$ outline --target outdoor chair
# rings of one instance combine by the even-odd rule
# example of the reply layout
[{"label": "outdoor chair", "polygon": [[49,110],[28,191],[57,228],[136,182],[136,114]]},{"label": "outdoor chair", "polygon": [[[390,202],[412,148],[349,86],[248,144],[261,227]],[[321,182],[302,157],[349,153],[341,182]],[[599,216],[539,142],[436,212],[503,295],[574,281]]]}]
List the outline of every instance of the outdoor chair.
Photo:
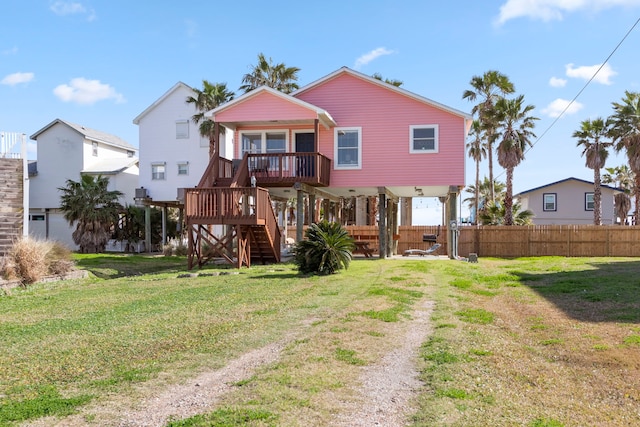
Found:
[{"label": "outdoor chair", "polygon": [[403,256],[417,255],[422,256],[429,255],[438,250],[441,246],[441,244],[436,243],[428,249],[427,250],[415,249],[411,249],[404,251]]}]

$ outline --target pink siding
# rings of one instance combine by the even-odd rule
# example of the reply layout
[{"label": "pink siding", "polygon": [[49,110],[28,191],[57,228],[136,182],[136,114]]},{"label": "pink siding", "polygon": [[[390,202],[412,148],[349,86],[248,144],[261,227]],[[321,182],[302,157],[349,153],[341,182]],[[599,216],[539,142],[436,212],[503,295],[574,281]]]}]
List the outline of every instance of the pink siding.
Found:
[{"label": "pink siding", "polygon": [[316,112],[275,95],[267,92],[263,92],[255,96],[250,97],[246,100],[230,107],[222,111],[215,115],[215,120],[219,122],[233,122],[264,121],[279,120],[283,121],[290,120],[312,120],[318,117]]},{"label": "pink siding", "polygon": [[[465,146],[464,121],[462,117],[389,90],[348,74],[343,74],[299,94],[298,98],[328,111],[340,127],[362,127],[362,170],[332,170],[331,187],[361,186],[464,185]],[[428,125],[439,124],[439,152],[430,154],[409,154],[410,125]],[[329,157],[334,158],[334,130],[321,127],[319,140],[320,152]]]}]

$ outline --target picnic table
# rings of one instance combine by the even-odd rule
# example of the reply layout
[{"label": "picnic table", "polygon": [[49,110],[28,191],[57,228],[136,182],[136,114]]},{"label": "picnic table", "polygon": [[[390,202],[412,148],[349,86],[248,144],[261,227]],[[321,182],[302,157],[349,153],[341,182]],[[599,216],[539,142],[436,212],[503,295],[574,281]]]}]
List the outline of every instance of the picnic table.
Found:
[{"label": "picnic table", "polygon": [[354,240],[355,250],[353,251],[354,255],[356,253],[364,254],[366,258],[371,258],[374,251],[374,249],[369,246],[370,242],[368,241],[364,241],[356,240],[355,242]]}]

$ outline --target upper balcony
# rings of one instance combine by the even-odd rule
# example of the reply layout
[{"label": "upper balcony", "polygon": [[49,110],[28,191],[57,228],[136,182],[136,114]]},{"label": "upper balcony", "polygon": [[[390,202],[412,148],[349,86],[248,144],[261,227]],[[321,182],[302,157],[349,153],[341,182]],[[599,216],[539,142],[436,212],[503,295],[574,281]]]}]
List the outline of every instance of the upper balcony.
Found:
[{"label": "upper balcony", "polygon": [[255,176],[257,185],[263,187],[289,187],[297,183],[304,183],[316,187],[325,187],[330,185],[331,159],[319,153],[306,152],[302,153],[297,153],[291,153],[247,154],[247,161],[249,176]]}]

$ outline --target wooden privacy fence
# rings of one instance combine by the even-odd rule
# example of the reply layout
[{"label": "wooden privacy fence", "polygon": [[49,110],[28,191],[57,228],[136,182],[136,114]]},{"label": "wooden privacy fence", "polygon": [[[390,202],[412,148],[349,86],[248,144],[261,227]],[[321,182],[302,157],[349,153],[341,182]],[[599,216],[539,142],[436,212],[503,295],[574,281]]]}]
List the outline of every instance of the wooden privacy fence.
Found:
[{"label": "wooden privacy fence", "polygon": [[640,256],[640,226],[615,226],[571,225],[538,225],[534,226],[494,226],[462,227],[459,234],[458,251],[460,256],[466,256],[473,251],[480,256],[511,257],[558,256],[578,257],[585,256],[601,257],[612,256]]},{"label": "wooden privacy fence", "polygon": [[[475,253],[482,257],[530,257],[539,256],[596,257],[618,256],[640,257],[640,226],[631,226],[555,225],[536,225],[532,226],[465,226],[460,228],[458,238],[458,256],[466,257],[471,253]],[[408,249],[420,249],[425,250],[432,245],[423,241],[423,234],[437,234],[437,226],[400,226],[397,238],[397,253],[401,254]],[[374,226],[346,226],[349,233],[371,243],[371,247],[378,249],[378,228]],[[447,229],[443,226],[436,241],[443,246],[434,255],[447,255]],[[291,235],[295,236],[295,227],[290,227]]]}]

